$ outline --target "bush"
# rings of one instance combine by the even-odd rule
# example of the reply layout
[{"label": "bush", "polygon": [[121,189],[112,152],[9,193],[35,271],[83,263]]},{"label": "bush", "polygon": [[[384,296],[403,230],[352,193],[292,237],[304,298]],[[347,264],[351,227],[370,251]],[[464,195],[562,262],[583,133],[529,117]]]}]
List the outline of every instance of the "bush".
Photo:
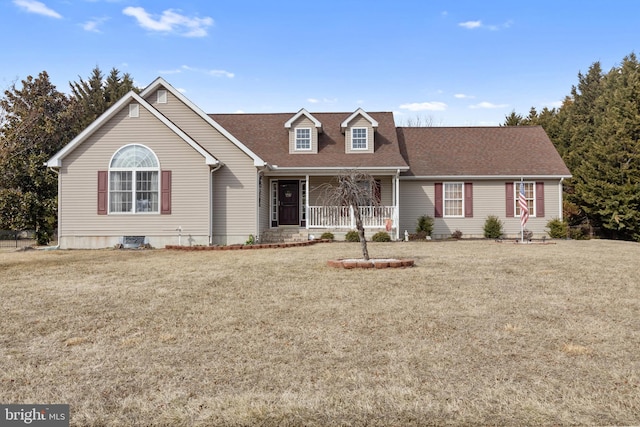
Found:
[{"label": "bush", "polygon": [[335,237],[333,233],[329,232],[324,232],[321,236],[320,238],[323,240],[329,240],[333,241]]},{"label": "bush", "polygon": [[375,242],[389,242],[391,241],[391,237],[388,233],[384,231],[381,231],[376,233],[372,236],[371,240]]},{"label": "bush", "polygon": [[556,218],[549,221],[546,226],[549,230],[547,232],[551,238],[567,238],[569,234],[569,229],[568,224],[564,221]]},{"label": "bush", "polygon": [[411,234],[409,234],[409,240],[411,241],[415,241],[426,240],[427,236],[428,236],[426,232],[424,231],[418,231],[418,232]]},{"label": "bush", "polygon": [[463,233],[460,230],[456,229],[451,235],[452,238],[457,240],[462,238]]},{"label": "bush", "polygon": [[484,230],[484,238],[490,238],[495,239],[501,237],[503,233],[503,223],[497,216],[491,215],[486,218],[483,230]]},{"label": "bush", "polygon": [[429,216],[425,215],[418,217],[416,231],[417,233],[424,232],[425,232],[427,236],[431,236],[433,230],[434,222],[433,218]]},{"label": "bush", "polygon": [[358,242],[360,241],[358,231],[356,230],[351,230],[345,234],[345,240],[348,242]]}]

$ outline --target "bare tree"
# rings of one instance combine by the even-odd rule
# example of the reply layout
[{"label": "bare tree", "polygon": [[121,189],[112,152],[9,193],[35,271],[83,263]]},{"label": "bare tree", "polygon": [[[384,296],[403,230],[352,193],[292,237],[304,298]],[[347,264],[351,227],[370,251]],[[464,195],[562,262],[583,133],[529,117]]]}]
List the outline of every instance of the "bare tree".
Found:
[{"label": "bare tree", "polygon": [[320,200],[324,206],[348,206],[352,208],[355,219],[355,223],[361,245],[363,259],[369,260],[369,256],[364,231],[364,227],[360,212],[360,207],[375,205],[379,203],[373,193],[376,183],[374,178],[370,174],[355,170],[345,170],[335,177],[334,182],[324,184],[318,189],[321,191]]}]

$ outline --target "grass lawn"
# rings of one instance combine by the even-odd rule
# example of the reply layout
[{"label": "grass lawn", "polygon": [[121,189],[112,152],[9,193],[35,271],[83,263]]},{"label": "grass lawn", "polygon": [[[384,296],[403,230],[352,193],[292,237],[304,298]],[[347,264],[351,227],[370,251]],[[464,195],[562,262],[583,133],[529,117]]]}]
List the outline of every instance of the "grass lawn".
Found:
[{"label": "grass lawn", "polygon": [[0,403],[69,403],[72,426],[166,425],[171,426],[248,425],[308,426],[359,425],[640,425],[640,244],[594,240],[590,241],[559,241],[549,245],[524,245],[486,241],[370,243],[371,257],[412,257],[417,265],[411,269],[345,270],[326,267],[327,259],[359,257],[359,243],[330,243],[297,248],[242,251],[56,251],[0,252]]}]

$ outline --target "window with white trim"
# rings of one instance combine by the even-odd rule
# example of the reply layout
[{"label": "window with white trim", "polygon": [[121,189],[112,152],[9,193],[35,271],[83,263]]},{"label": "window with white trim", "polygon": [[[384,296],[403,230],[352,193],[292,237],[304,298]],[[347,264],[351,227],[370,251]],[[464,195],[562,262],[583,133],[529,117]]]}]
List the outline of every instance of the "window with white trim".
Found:
[{"label": "window with white trim", "polygon": [[443,188],[443,217],[464,217],[464,184],[452,182],[453,183],[444,183]]},{"label": "window with white trim", "polygon": [[131,103],[133,104],[129,104],[129,117],[134,118],[140,117],[139,116],[139,104],[135,103]]},{"label": "window with white trim", "polygon": [[368,146],[367,128],[355,128],[355,127],[351,129],[351,148],[354,150],[367,150]]},{"label": "window with white trim", "polygon": [[167,103],[167,90],[161,89],[157,91],[157,103],[162,104]]},{"label": "window with white trim", "polygon": [[159,213],[159,162],[154,152],[142,145],[133,144],[122,147],[114,155],[109,166],[109,213]]},{"label": "window with white trim", "polygon": [[295,128],[295,150],[311,150],[311,128]]},{"label": "window with white trim", "polygon": [[[536,199],[535,182],[523,182],[525,195],[529,212],[529,217],[536,217],[536,205],[535,201]],[[514,182],[514,190],[515,216],[518,217],[520,216],[520,210],[519,201],[520,187],[521,181]]]}]

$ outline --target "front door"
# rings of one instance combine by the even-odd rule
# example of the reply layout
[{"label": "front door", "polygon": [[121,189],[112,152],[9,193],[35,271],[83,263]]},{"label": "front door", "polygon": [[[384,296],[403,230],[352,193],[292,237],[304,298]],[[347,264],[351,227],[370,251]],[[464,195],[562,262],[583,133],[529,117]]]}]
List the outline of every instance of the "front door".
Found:
[{"label": "front door", "polygon": [[299,225],[299,214],[300,210],[299,201],[299,181],[279,181],[278,185],[279,215],[279,225]]}]

